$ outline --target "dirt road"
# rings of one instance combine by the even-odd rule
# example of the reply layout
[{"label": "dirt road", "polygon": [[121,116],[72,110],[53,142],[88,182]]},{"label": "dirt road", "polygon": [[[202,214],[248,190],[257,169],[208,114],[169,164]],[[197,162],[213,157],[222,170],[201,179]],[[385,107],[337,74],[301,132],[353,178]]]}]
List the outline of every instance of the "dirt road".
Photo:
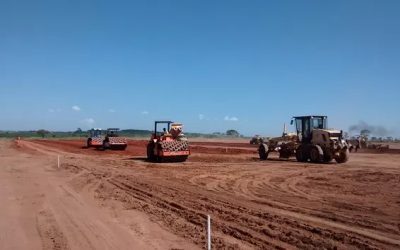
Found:
[{"label": "dirt road", "polygon": [[151,221],[147,215],[141,212],[122,208],[121,204],[110,202],[108,207],[101,206],[94,198],[94,193],[98,186],[100,181],[87,183],[82,188],[75,181],[81,175],[88,174],[84,171],[72,172],[57,168],[57,151],[45,151],[30,145],[26,147],[24,141],[16,144],[10,141],[0,140],[0,196],[2,200],[0,207],[0,249],[143,249],[196,248],[196,246],[184,239],[178,237]]},{"label": "dirt road", "polygon": [[[25,249],[28,243],[36,249],[88,249],[92,248],[125,249],[169,249],[173,248],[184,249],[205,248],[205,215],[210,214],[212,218],[213,246],[217,249],[275,249],[322,249],[400,249],[400,154],[352,154],[349,163],[339,165],[334,163],[320,165],[275,159],[260,162],[248,146],[214,143],[198,143],[192,150],[193,154],[187,162],[158,164],[146,162],[141,151],[141,142],[131,142],[127,152],[104,152],[81,148],[82,142],[60,141],[39,141],[1,142],[1,161],[0,165],[1,197],[7,197],[6,202],[0,205],[0,215],[7,220],[1,222],[0,247]],[[61,155],[61,169],[56,169],[56,156]]]}]

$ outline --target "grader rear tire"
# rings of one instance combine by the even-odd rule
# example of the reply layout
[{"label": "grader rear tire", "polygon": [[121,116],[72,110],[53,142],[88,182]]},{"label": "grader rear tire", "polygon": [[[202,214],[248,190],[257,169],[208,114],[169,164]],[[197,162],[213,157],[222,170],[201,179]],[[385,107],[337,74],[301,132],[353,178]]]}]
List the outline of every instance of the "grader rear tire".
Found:
[{"label": "grader rear tire", "polygon": [[310,153],[310,158],[311,162],[315,163],[319,163],[323,162],[323,152],[322,155],[318,147],[319,146],[313,146],[312,148],[311,146]]}]

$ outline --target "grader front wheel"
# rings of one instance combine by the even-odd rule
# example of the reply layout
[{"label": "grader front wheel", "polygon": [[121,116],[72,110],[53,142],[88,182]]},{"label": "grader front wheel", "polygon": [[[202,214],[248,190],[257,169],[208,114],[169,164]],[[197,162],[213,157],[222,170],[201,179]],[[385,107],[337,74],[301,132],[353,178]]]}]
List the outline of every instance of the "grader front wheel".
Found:
[{"label": "grader front wheel", "polygon": [[340,155],[335,158],[336,162],[340,164],[340,163],[344,163],[348,161],[349,157],[349,150],[347,149],[343,150],[338,154]]}]

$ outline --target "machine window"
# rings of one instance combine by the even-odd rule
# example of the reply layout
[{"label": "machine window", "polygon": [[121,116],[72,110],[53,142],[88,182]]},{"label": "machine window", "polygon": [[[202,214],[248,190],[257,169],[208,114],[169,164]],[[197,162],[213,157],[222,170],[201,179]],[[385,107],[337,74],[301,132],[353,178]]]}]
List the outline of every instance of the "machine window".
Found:
[{"label": "machine window", "polygon": [[324,119],[320,118],[313,118],[312,123],[312,128],[317,129],[323,129],[325,128],[324,123]]}]

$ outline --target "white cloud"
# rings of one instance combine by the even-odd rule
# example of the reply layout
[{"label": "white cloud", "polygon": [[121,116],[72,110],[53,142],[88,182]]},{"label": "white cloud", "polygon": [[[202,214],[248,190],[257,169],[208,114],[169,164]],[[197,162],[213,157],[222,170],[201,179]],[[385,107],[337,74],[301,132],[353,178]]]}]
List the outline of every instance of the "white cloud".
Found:
[{"label": "white cloud", "polygon": [[224,120],[227,121],[231,121],[235,122],[239,120],[237,117],[233,116],[231,117],[227,115],[227,116],[224,117]]},{"label": "white cloud", "polygon": [[113,113],[117,112],[113,109],[108,109],[108,112]]},{"label": "white cloud", "polygon": [[72,105],[72,110],[79,112],[81,109],[79,106],[75,105],[73,107]]},{"label": "white cloud", "polygon": [[205,115],[203,114],[199,114],[198,117],[199,120],[204,120],[205,119]]},{"label": "white cloud", "polygon": [[81,123],[87,127],[90,128],[92,128],[95,123],[95,120],[92,118],[87,118],[82,120],[81,119]]},{"label": "white cloud", "polygon": [[59,108],[55,109],[53,108],[49,108],[48,111],[49,113],[53,113],[58,112],[56,113],[61,112],[61,109]]},{"label": "white cloud", "polygon": [[147,111],[142,111],[141,114],[144,115],[148,115],[150,113]]}]

